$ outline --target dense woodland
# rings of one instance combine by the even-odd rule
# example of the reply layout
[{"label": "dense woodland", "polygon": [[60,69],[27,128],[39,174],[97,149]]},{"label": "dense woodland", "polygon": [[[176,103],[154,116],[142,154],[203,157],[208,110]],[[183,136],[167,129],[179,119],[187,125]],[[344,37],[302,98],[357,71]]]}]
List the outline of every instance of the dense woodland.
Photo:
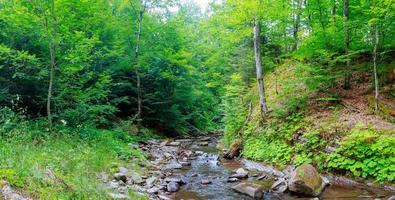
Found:
[{"label": "dense woodland", "polygon": [[[368,179],[381,184],[394,184],[395,177],[395,0],[234,0],[212,1],[206,9],[193,1],[159,0],[0,0],[0,179],[38,199],[107,199],[95,175],[101,171],[109,171],[122,164],[143,162],[146,158],[144,154],[128,145],[153,138],[170,137],[187,137],[205,134],[223,134],[222,144],[226,147],[238,145],[242,147],[242,157],[267,163],[280,168],[290,164],[299,165],[310,162],[321,171]],[[64,183],[54,182],[46,177],[49,169]]]}]

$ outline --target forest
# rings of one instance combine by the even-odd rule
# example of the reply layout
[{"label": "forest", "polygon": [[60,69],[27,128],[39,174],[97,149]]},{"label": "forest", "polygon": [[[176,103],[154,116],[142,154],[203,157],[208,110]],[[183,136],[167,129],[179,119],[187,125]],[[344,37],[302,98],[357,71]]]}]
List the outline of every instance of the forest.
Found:
[{"label": "forest", "polygon": [[322,199],[395,199],[395,0],[0,0],[0,199],[12,200],[55,199],[192,199],[201,200],[276,199],[302,199],[307,196]]}]

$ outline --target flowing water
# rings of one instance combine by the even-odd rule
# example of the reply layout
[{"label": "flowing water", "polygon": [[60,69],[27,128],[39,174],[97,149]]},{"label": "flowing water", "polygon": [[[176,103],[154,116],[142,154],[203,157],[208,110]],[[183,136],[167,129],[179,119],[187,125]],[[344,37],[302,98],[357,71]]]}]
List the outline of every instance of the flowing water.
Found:
[{"label": "flowing water", "polygon": [[[227,181],[233,170],[246,166],[244,164],[236,160],[225,160],[220,158],[217,150],[214,146],[214,144],[209,144],[212,146],[204,147],[199,147],[195,145],[191,145],[191,149],[197,151],[201,151],[196,160],[193,160],[190,167],[186,169],[178,171],[175,175],[186,181],[186,185],[182,186],[181,190],[171,196],[172,199],[177,200],[246,200],[253,199],[245,195],[240,194],[232,190],[231,187],[239,183],[228,183]],[[320,199],[337,200],[381,199],[385,200],[395,194],[384,190],[370,188],[366,186],[362,187],[356,187],[351,185],[343,184],[341,185],[332,185],[327,187],[320,197]],[[312,198],[304,198],[289,194],[276,194],[266,192],[263,199],[270,200],[284,199],[285,200],[293,200],[314,199]],[[251,177],[248,179],[242,181],[261,184],[267,192],[274,181],[274,178],[265,179],[264,181],[256,181],[256,177]],[[202,179],[211,181],[211,184],[206,185],[202,184]],[[249,171],[250,175],[263,173],[257,171]]]}]

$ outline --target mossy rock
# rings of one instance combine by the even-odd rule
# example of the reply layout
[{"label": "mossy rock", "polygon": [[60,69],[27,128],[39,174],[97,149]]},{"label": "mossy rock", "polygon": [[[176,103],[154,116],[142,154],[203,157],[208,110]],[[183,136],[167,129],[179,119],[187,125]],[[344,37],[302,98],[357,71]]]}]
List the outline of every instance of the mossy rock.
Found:
[{"label": "mossy rock", "polygon": [[296,193],[308,196],[319,196],[323,190],[325,186],[325,184],[321,176],[320,175],[312,165],[308,164],[303,164],[305,165],[300,166],[297,168],[295,170],[292,174],[291,178],[289,181],[289,190]]}]

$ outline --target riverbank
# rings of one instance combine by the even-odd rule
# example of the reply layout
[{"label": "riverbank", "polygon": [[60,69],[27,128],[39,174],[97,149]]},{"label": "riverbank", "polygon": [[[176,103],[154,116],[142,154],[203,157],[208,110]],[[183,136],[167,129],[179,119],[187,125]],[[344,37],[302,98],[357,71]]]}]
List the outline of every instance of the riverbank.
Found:
[{"label": "riverbank", "polygon": [[[258,185],[263,188],[265,199],[299,199],[303,197],[286,192],[284,193],[277,193],[272,190],[272,186],[275,181],[290,175],[289,169],[282,171],[263,165],[263,164],[242,159],[227,160],[220,157],[221,151],[216,148],[218,139],[214,137],[203,137],[192,139],[164,140],[152,140],[144,144],[140,144],[139,148],[149,156],[149,162],[142,167],[142,174],[138,175],[121,169],[113,175],[113,179],[105,184],[112,185],[121,195],[124,187],[128,187],[133,188],[143,194],[148,195],[149,199],[173,200],[190,199],[212,200],[253,199],[247,195],[236,192],[233,188],[240,183]],[[371,184],[363,184],[341,177],[324,176],[328,179],[330,184],[320,196],[320,199],[347,198],[368,198],[389,199],[394,192],[388,188],[377,187]],[[240,175],[247,172],[246,176]]]}]

